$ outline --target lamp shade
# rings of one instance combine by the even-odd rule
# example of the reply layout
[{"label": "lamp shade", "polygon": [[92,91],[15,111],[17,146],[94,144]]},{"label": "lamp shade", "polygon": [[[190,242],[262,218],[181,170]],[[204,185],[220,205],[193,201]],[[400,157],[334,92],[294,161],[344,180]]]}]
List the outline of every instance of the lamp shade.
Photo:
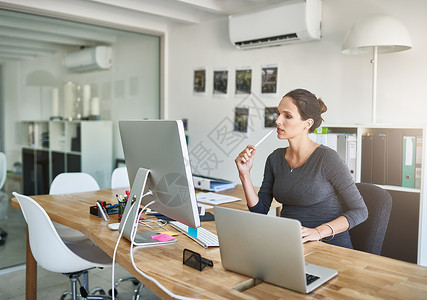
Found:
[{"label": "lamp shade", "polygon": [[398,20],[392,17],[386,15],[375,14],[366,17],[356,22],[346,34],[342,47],[342,52],[345,54],[363,54],[372,52],[372,47],[377,46],[378,53],[398,52],[408,50],[412,48],[412,41],[408,31],[404,25]]}]

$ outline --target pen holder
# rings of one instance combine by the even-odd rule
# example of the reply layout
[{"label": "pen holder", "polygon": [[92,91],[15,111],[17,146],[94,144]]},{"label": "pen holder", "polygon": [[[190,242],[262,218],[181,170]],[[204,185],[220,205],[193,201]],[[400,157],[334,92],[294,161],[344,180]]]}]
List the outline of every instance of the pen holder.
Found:
[{"label": "pen holder", "polygon": [[120,222],[125,209],[126,203],[124,200],[123,202],[119,202],[118,211],[118,222]]}]

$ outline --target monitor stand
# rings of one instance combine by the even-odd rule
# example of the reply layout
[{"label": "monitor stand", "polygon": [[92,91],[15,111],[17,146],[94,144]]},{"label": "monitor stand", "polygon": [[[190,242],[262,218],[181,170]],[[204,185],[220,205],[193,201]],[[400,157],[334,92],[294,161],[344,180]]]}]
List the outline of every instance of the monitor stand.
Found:
[{"label": "monitor stand", "polygon": [[[122,222],[120,222],[119,231],[121,231],[124,225],[123,236],[130,241],[132,241],[131,234],[132,236],[132,228],[137,225],[138,217],[139,213],[139,209],[143,198],[152,195],[151,190],[145,192],[150,173],[150,169],[139,168],[135,177],[126,207],[122,217]],[[151,238],[159,233],[159,232],[154,231],[152,232],[140,232],[135,235],[134,242],[137,244],[144,244],[144,246],[154,245],[170,244],[175,242],[178,240],[175,238],[168,241],[161,241]],[[122,224],[123,221],[126,224]]]}]

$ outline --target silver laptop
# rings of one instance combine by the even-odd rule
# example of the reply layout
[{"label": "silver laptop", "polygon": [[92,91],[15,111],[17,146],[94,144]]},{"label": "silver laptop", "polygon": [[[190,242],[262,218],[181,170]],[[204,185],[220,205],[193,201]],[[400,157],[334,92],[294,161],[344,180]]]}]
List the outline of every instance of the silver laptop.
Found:
[{"label": "silver laptop", "polygon": [[335,270],[311,264],[305,263],[300,221],[295,220],[215,206],[214,210],[217,232],[219,240],[221,260],[224,268],[229,270],[276,285],[302,293],[309,293],[339,273]]}]

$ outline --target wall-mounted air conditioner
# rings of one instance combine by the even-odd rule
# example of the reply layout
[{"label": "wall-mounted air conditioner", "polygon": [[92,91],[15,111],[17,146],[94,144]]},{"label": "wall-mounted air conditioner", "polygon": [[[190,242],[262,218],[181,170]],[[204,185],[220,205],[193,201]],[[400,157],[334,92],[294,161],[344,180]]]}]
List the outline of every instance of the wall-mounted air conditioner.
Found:
[{"label": "wall-mounted air conditioner", "polygon": [[66,68],[72,71],[77,72],[86,72],[99,70],[103,70],[111,68],[112,64],[112,48],[108,46],[97,46],[95,47],[87,48],[74,52],[67,54],[65,58],[65,64]]},{"label": "wall-mounted air conditioner", "polygon": [[245,49],[272,46],[281,45],[291,43],[318,40],[321,38],[321,0],[290,0],[282,3],[282,4],[256,11],[229,16],[229,34],[231,42],[239,49]]}]

